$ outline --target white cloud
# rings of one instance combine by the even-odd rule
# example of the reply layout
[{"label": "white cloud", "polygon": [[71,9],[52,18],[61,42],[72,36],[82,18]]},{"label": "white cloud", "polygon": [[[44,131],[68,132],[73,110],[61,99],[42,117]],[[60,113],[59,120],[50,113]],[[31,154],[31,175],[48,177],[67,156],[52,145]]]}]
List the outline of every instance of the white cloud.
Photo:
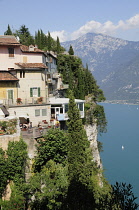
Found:
[{"label": "white cloud", "polygon": [[102,23],[94,21],[87,22],[87,23],[76,31],[72,33],[71,37],[73,38],[71,39],[76,39],[82,35],[87,33],[89,32],[104,33],[109,35],[113,35],[114,34],[119,30],[127,30],[134,29],[139,27],[139,14],[136,15],[125,21],[121,20],[117,23],[119,24],[115,24],[110,21],[108,21],[102,24]]},{"label": "white cloud", "polygon": [[67,41],[68,37],[68,33],[66,31],[62,30],[63,31],[54,31],[50,33],[52,37],[56,40],[57,38],[58,36],[61,43],[62,42]]},{"label": "white cloud", "polygon": [[119,30],[122,31],[128,30],[135,29],[139,28],[139,14],[136,14],[136,15],[125,21],[121,20],[116,24],[110,21],[106,21],[105,23],[101,23],[93,20],[88,22],[84,25],[82,26],[77,30],[70,34],[69,34],[63,30],[61,31],[57,31],[51,32],[51,36],[54,38],[56,38],[58,36],[61,42],[69,40],[73,40],[78,38],[83,35],[90,32],[101,33],[103,33],[109,35],[115,35]]}]

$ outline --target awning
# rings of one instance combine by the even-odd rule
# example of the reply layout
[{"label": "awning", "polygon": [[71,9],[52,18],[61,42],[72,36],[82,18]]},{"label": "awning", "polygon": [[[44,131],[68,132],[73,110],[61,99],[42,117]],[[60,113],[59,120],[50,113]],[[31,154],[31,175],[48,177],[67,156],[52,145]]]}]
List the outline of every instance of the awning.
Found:
[{"label": "awning", "polygon": [[1,105],[0,107],[3,112],[5,116],[5,117],[10,115],[9,114],[9,113],[4,105]]},{"label": "awning", "polygon": [[25,118],[26,119],[30,117],[27,115],[22,115],[18,117],[21,118]]}]

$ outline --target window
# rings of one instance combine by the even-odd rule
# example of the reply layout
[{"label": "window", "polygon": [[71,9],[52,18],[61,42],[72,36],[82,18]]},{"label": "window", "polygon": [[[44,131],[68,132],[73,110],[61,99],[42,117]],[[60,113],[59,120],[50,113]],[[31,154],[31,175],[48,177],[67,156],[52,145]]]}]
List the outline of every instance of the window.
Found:
[{"label": "window", "polygon": [[25,78],[25,71],[20,71],[20,78]]},{"label": "window", "polygon": [[42,116],[46,116],[47,114],[47,113],[46,109],[42,109]]},{"label": "window", "polygon": [[8,47],[9,57],[14,57],[14,49],[15,48],[11,47],[9,49]]},{"label": "window", "polygon": [[65,113],[69,112],[68,111],[68,104],[65,104]]},{"label": "window", "polygon": [[79,103],[78,106],[79,110],[82,111],[83,111],[83,103]]},{"label": "window", "polygon": [[30,97],[40,97],[40,87],[33,87],[31,88],[30,89]]},{"label": "window", "polygon": [[13,91],[14,90],[10,89],[8,91],[8,99],[11,99],[13,102]]},{"label": "window", "polygon": [[8,70],[14,70],[14,68],[8,68]]},{"label": "window", "polygon": [[35,117],[40,116],[40,109],[36,109],[35,112],[35,116],[37,116]]},{"label": "window", "polygon": [[23,63],[27,63],[27,56],[23,56]]}]

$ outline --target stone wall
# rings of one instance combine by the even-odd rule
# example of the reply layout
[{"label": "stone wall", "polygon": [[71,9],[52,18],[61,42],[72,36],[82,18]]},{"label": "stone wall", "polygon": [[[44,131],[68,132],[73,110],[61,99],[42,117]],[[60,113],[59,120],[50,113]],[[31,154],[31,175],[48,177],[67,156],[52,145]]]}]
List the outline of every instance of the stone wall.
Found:
[{"label": "stone wall", "polygon": [[11,141],[19,141],[20,139],[20,129],[19,124],[17,124],[16,129],[17,132],[11,135],[4,135],[0,136],[0,146],[3,150],[7,150],[8,146],[8,143]]}]

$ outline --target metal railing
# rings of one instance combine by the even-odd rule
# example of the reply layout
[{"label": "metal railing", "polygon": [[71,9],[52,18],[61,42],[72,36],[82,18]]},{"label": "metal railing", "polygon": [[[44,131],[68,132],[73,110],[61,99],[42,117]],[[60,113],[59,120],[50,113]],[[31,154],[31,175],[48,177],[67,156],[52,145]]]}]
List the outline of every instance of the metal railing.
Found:
[{"label": "metal railing", "polygon": [[28,99],[21,99],[21,102],[18,102],[17,99],[5,99],[1,100],[1,104],[2,104],[9,107],[14,106],[24,106],[33,105],[46,104],[47,103],[47,99],[44,99],[43,97],[43,101],[39,102],[38,99],[39,98],[32,98]]}]

